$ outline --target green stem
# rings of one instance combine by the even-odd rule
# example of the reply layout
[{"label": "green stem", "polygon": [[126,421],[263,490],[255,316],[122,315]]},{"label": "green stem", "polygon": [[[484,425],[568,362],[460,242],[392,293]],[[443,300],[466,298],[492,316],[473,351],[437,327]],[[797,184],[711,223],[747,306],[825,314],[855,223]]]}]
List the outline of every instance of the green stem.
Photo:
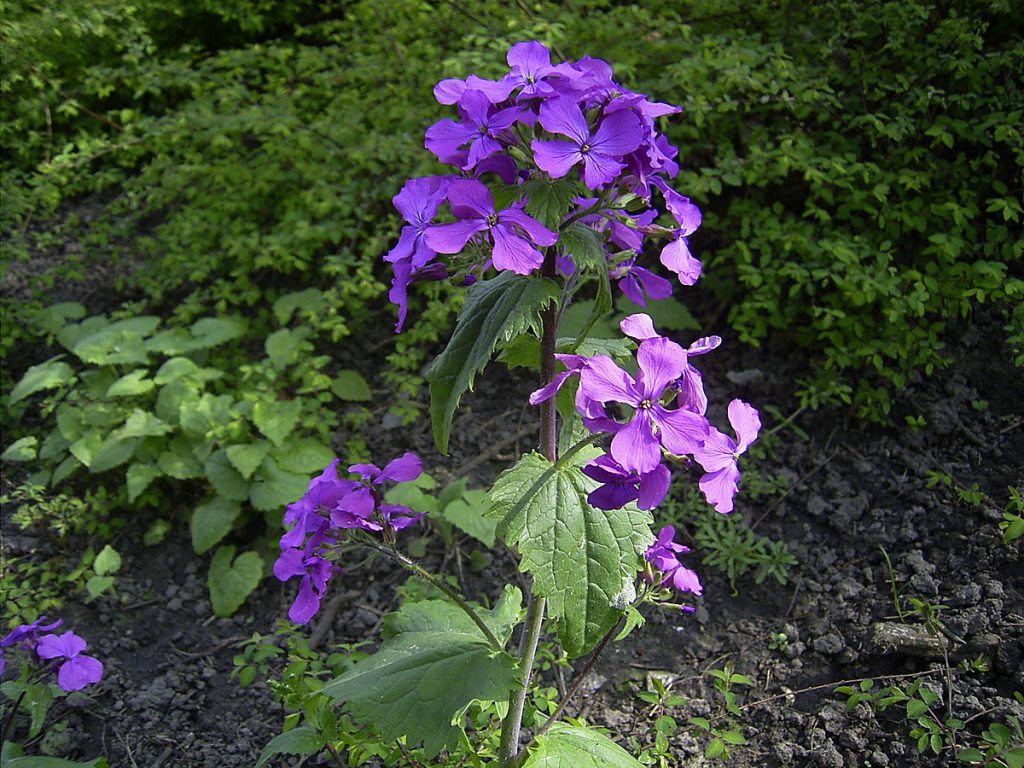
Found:
[{"label": "green stem", "polygon": [[[535,594],[528,609],[522,638],[519,663],[521,680],[516,688],[511,692],[509,700],[509,711],[502,724],[499,758],[499,766],[506,768],[518,763],[519,747],[522,718],[545,613],[546,600]],[[555,376],[555,355],[558,320],[555,308],[551,306],[542,311],[542,331],[540,355],[540,378],[542,386],[548,384]],[[540,451],[554,466],[548,471],[556,471],[558,466],[557,443],[557,422],[556,399],[552,397],[541,404],[540,421]],[[556,277],[555,251],[548,249],[542,268],[542,276],[552,279]],[[582,448],[585,440],[568,451],[567,458]],[[526,495],[531,496],[540,487],[535,485]]]},{"label": "green stem", "polygon": [[373,547],[391,557],[397,562],[446,595],[473,620],[495,650],[500,652],[504,650],[504,644],[500,642],[483,620],[469,603],[455,590],[394,548],[385,548],[372,541],[367,541],[368,545]]}]

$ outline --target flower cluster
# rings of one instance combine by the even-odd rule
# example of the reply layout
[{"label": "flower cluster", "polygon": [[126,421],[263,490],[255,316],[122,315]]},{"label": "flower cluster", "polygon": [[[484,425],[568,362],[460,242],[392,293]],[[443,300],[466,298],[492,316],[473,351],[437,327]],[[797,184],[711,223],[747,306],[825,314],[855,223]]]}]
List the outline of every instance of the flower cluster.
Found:
[{"label": "flower cluster", "polygon": [[[607,356],[555,355],[567,369],[532,394],[529,401],[535,405],[552,397],[571,375],[580,378],[574,402],[584,424],[592,431],[612,434],[609,452],[585,466],[584,473],[603,484],[588,497],[591,504],[602,509],[614,509],[634,500],[641,509],[652,509],[665,497],[670,483],[670,472],[663,462],[663,455],[691,457],[706,470],[699,484],[708,502],[720,512],[731,512],[739,478],[738,458],[756,438],[760,425],[757,410],[737,399],[728,406],[729,418],[738,438],[735,442],[710,425],[705,416],[707,405],[702,378],[689,359],[718,347],[720,337],[702,337],[687,349],[657,333],[649,315],[638,313],[625,318],[620,325],[622,332],[638,342],[636,357],[639,372],[634,378]],[[624,410],[630,411],[623,419],[613,417]]]},{"label": "flower cluster", "polygon": [[346,529],[356,529],[393,537],[395,532],[415,523],[423,516],[401,505],[383,503],[382,486],[387,482],[401,483],[415,480],[422,472],[422,462],[414,453],[408,452],[385,465],[383,470],[372,464],[356,464],[349,467],[348,472],[358,476],[359,480],[340,477],[337,470],[339,459],[332,460],[319,476],[314,478],[302,498],[287,507],[284,520],[289,529],[280,539],[281,554],[273,565],[273,574],[282,581],[300,577],[299,592],[289,611],[289,619],[296,624],[306,624],[318,610],[329,579],[339,569],[326,558],[331,547],[337,543],[340,532]]},{"label": "flower cluster", "polygon": [[[611,277],[631,301],[643,307],[646,298],[665,299],[671,291],[669,282],[636,262],[648,234],[668,239],[660,253],[660,262],[686,285],[693,285],[702,267],[690,253],[687,238],[700,226],[700,210],[667,184],[678,173],[677,151],[657,129],[656,118],[681,111],[679,107],[653,101],[616,83],[609,63],[589,57],[570,63],[552,64],[549,50],[536,41],[513,44],[507,55],[509,73],[495,82],[472,75],[464,80],[443,80],[433,90],[438,103],[455,107],[458,119],[444,118],[427,129],[424,146],[458,173],[411,179],[392,200],[406,223],[397,244],[385,257],[394,270],[389,299],[398,306],[397,332],[406,319],[408,285],[417,280],[445,279],[451,272],[470,284],[490,267],[526,275],[543,266],[542,248],[557,244],[558,234],[525,212],[529,204],[528,182],[563,179],[574,180],[578,193],[561,224],[577,221],[602,235]],[[510,202],[499,206],[485,180],[491,178],[514,190]],[[653,223],[662,213],[653,207],[655,190],[660,196],[672,225],[662,227]],[[454,221],[435,221],[445,202]],[[439,254],[453,256],[446,265],[435,259]]]},{"label": "flower cluster", "polygon": [[103,672],[103,664],[95,658],[84,654],[87,644],[81,637],[70,631],[59,634],[48,634],[62,624],[61,620],[45,625],[45,617],[40,617],[37,621],[17,627],[0,640],[0,675],[5,671],[4,649],[19,649],[32,659],[42,662],[61,662],[57,668],[57,685],[66,692],[76,691],[101,680]]}]

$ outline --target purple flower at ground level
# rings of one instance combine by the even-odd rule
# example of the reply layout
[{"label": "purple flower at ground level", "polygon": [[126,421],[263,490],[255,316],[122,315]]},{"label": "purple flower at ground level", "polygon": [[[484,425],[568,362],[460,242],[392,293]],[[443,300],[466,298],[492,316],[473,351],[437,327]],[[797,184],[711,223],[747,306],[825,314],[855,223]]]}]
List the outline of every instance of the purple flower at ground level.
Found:
[{"label": "purple flower at ground level", "polygon": [[28,643],[32,646],[31,650],[34,650],[36,639],[42,633],[51,631],[64,623],[59,619],[52,623],[44,626],[46,616],[40,616],[35,622],[19,625],[0,640],[0,676],[5,671],[5,663],[3,655],[3,649],[24,643]]},{"label": "purple flower at ground level", "polygon": [[577,164],[582,163],[584,184],[591,190],[606,185],[616,178],[624,167],[622,158],[637,148],[643,139],[639,119],[629,111],[617,112],[604,118],[592,135],[586,119],[576,102],[572,98],[560,97],[542,103],[538,119],[546,131],[568,137],[570,141],[553,140],[549,141],[534,140],[531,144],[537,165],[553,178],[562,178]]},{"label": "purple flower at ground level", "polygon": [[308,622],[317,611],[325,591],[327,582],[337,568],[316,553],[321,546],[333,543],[326,535],[328,521],[324,520],[316,531],[301,549],[294,547],[284,550],[273,565],[273,572],[276,578],[283,582],[295,577],[301,578],[299,591],[288,613],[289,619],[294,623],[302,625]]},{"label": "purple flower at ground level", "polygon": [[483,183],[474,179],[452,181],[447,194],[452,212],[458,220],[452,223],[435,225],[426,229],[425,238],[427,245],[438,253],[455,254],[461,252],[471,237],[480,233],[487,233],[493,244],[491,256],[494,267],[499,270],[509,270],[525,276],[543,264],[543,255],[533,246],[551,246],[557,241],[558,236],[522,211],[517,205],[496,212],[491,193]]},{"label": "purple flower at ground level", "polygon": [[696,573],[682,564],[677,557],[690,551],[688,547],[674,542],[675,531],[672,526],[664,526],[659,532],[656,542],[645,552],[644,557],[662,576],[657,582],[660,587],[670,585],[678,591],[693,594],[699,597],[702,593],[702,586]]},{"label": "purple flower at ground level", "polygon": [[737,442],[712,427],[704,444],[694,455],[695,460],[703,467],[706,473],[698,483],[707,501],[720,513],[732,512],[733,498],[737,491],[740,474],[737,465],[739,456],[755,441],[761,426],[757,409],[738,399],[734,399],[728,405],[728,418],[738,438]]},{"label": "purple flower at ground level", "polygon": [[595,459],[582,468],[582,473],[603,484],[589,494],[587,500],[594,507],[605,510],[618,509],[635,500],[639,508],[645,510],[654,508],[663,500],[668,491],[671,480],[670,472],[665,465],[659,463],[653,471],[643,474],[627,471],[616,462],[607,453]]},{"label": "purple flower at ground level", "polygon": [[95,658],[82,653],[87,647],[86,641],[71,631],[59,635],[51,634],[40,637],[35,648],[36,654],[42,659],[65,659],[58,669],[57,681],[60,688],[67,692],[79,690],[90,684],[99,682],[103,673],[103,664]]}]

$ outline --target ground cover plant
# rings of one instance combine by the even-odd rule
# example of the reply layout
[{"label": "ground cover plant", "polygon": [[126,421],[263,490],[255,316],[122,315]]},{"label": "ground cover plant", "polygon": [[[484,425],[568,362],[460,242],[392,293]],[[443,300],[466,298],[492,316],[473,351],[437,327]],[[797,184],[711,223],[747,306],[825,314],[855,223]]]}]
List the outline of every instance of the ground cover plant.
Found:
[{"label": "ground cover plant", "polygon": [[[62,700],[24,751],[119,764],[252,765],[277,730],[311,728],[355,760],[407,762],[406,743],[387,742],[320,691],[367,659],[385,614],[461,592],[484,612],[498,603],[502,581],[532,591],[505,548],[485,490],[534,438],[528,380],[542,355],[530,330],[501,347],[452,415],[447,459],[433,447],[427,361],[442,351],[457,314],[491,275],[439,271],[393,252],[400,280],[380,258],[412,223],[390,200],[407,178],[446,173],[422,147],[424,126],[473,119],[431,98],[439,78],[501,80],[508,49],[519,40],[543,40],[553,67],[599,51],[622,82],[684,108],[657,125],[683,153],[673,186],[695,197],[704,224],[688,238],[703,265],[699,284],[658,300],[670,272],[651,247],[637,263],[621,252],[609,267],[609,287],[582,287],[558,313],[562,354],[607,355],[637,374],[620,326],[639,290],[657,332],[681,342],[719,333],[726,343],[693,362],[705,375],[713,422],[725,426],[731,399],[756,403],[765,427],[749,452],[735,511],[723,516],[705,501],[694,465],[658,507],[652,534],[671,524],[703,586],[693,615],[648,610],[644,630],[607,645],[564,712],[601,726],[644,764],[675,765],[700,755],[737,764],[1013,764],[1020,747],[1020,453],[1020,205],[1020,43],[1008,4],[736,4],[416,2],[167,4],[7,2],[1,23],[2,237],[3,613],[4,631],[60,614],[105,664],[103,681]],[[339,468],[401,456],[414,449],[430,472],[398,486],[369,484],[385,502],[428,514],[395,537],[405,553],[440,582],[431,587],[367,544],[345,546],[345,573],[331,579],[306,637],[274,625],[295,599],[296,582],[274,587],[282,512],[331,456],[344,457]],[[526,724],[555,711],[588,658],[568,659],[555,632],[540,637]],[[403,332],[393,336],[383,296],[412,278]],[[464,725],[473,737],[493,729],[501,708],[471,707]],[[497,216],[517,200],[500,176],[484,175]],[[25,741],[31,713],[17,706],[8,732]],[[567,417],[579,374],[568,377],[557,402]],[[577,226],[562,242],[588,251]],[[629,403],[608,410],[624,421]]]}]

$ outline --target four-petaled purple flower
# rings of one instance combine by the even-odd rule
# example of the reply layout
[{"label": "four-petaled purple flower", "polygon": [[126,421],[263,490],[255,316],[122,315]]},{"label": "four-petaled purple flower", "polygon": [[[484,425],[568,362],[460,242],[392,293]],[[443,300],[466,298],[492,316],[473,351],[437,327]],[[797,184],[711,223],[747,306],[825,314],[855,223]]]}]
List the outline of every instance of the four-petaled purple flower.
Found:
[{"label": "four-petaled purple flower", "polygon": [[[480,90],[467,90],[460,98],[458,104],[463,120],[459,123],[447,118],[440,120],[426,131],[425,146],[443,163],[458,164],[462,170],[470,170],[483,160],[503,150],[502,134],[510,128],[522,114],[522,107],[512,107],[500,110],[494,109],[490,99]],[[468,144],[468,153],[464,156],[460,149]]]},{"label": "four-petaled purple flower", "polygon": [[694,458],[704,469],[706,473],[699,481],[699,485],[707,500],[720,513],[732,512],[733,498],[737,490],[740,475],[737,464],[739,455],[745,452],[751,443],[755,441],[761,426],[758,411],[748,404],[735,398],[728,405],[728,418],[737,436],[736,442],[713,427],[701,448],[694,454]]},{"label": "four-petaled purple flower", "polygon": [[5,671],[5,663],[3,653],[3,649],[27,643],[33,651],[39,635],[45,632],[49,632],[58,627],[63,623],[61,619],[44,626],[45,616],[40,616],[35,622],[19,625],[0,640],[0,676]]},{"label": "four-petaled purple flower", "polygon": [[645,553],[644,557],[662,576],[657,582],[660,587],[670,585],[677,591],[692,594],[699,597],[702,593],[702,586],[696,573],[692,570],[686,567],[679,561],[678,556],[690,552],[689,548],[674,541],[675,531],[671,525],[661,528],[656,541]]},{"label": "four-petaled purple flower", "polygon": [[471,237],[485,232],[492,242],[491,259],[497,270],[508,270],[525,276],[543,264],[543,256],[534,246],[551,246],[557,241],[557,235],[523,212],[520,206],[516,205],[496,212],[491,193],[483,183],[474,179],[452,181],[446,193],[452,212],[459,221],[427,227],[425,241],[430,248],[439,253],[454,254],[461,252]]},{"label": "four-petaled purple flower", "polygon": [[289,620],[300,625],[307,623],[318,610],[329,579],[337,568],[317,553],[322,546],[330,545],[333,541],[327,538],[328,520],[323,520],[313,534],[302,548],[292,547],[283,551],[273,565],[273,573],[278,580],[287,581],[294,577],[301,577],[300,585],[298,593],[288,613]]},{"label": "four-petaled purple flower", "polygon": [[36,654],[42,659],[64,659],[58,670],[57,681],[60,688],[67,692],[77,691],[91,684],[99,682],[103,673],[103,664],[95,658],[82,653],[87,647],[86,641],[71,631],[59,635],[51,634],[40,637],[35,647]]},{"label": "four-petaled purple flower", "polygon": [[620,174],[624,166],[621,158],[636,149],[642,141],[642,130],[638,118],[629,111],[616,112],[604,118],[592,134],[586,119],[577,103],[572,98],[558,97],[544,102],[540,107],[539,120],[542,127],[548,132],[566,136],[570,141],[552,140],[548,141],[534,140],[531,145],[537,165],[553,178],[563,178],[576,164],[583,163],[583,183],[592,190],[608,184]]}]

